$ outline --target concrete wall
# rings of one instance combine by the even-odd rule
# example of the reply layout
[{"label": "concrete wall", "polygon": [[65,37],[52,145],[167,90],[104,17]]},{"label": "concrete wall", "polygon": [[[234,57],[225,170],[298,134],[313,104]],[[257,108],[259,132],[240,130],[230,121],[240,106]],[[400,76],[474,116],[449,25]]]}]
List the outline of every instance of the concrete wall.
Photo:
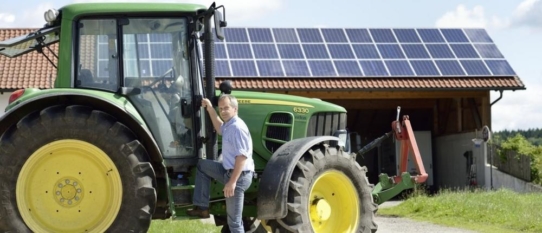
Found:
[{"label": "concrete wall", "polygon": [[[493,167],[492,174],[493,179],[492,181],[494,189],[506,188],[514,191],[523,193],[526,192],[542,192],[542,187],[533,184],[516,178],[505,173],[501,172],[495,167]],[[488,164],[486,167],[488,171],[492,168]],[[488,186],[491,187],[491,182]]]},{"label": "concrete wall", "polygon": [[439,188],[462,188],[467,186],[468,182],[467,178],[468,174],[467,165],[467,160],[464,155],[465,152],[472,151],[475,165],[476,179],[479,186],[485,186],[485,166],[486,162],[485,155],[485,147],[475,147],[472,139],[475,138],[475,132],[471,133],[466,133],[442,136],[435,139],[435,153],[434,162],[435,185]]},{"label": "concrete wall", "polygon": [[4,114],[5,108],[6,107],[8,103],[9,97],[10,96],[12,92],[4,92],[0,94],[0,116],[2,116]]}]

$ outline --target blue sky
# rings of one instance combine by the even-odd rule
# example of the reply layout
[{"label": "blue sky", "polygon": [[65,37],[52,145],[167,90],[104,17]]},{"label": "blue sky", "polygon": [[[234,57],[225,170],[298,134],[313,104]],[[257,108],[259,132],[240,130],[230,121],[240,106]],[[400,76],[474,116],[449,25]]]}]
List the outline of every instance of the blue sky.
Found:
[{"label": "blue sky", "polygon": [[[542,128],[542,0],[472,1],[466,0],[449,0],[445,1],[425,0],[337,0],[331,1],[309,0],[216,0],[217,4],[226,6],[226,15],[230,27],[348,27],[352,28],[375,27],[423,28],[444,27],[482,27],[486,29],[504,55],[526,86],[528,90],[516,91],[505,91],[502,99],[492,107],[492,130]],[[92,0],[23,0],[21,1],[6,1],[0,10],[0,27],[20,28],[39,27],[43,25],[43,12],[50,8],[57,8],[73,2],[96,2]],[[189,0],[183,2],[194,2],[209,5],[212,1],[207,0]],[[498,92],[491,91],[491,102],[498,98]],[[98,0],[97,2],[105,2],[108,0]],[[163,2],[175,2],[169,1],[159,0]]]}]

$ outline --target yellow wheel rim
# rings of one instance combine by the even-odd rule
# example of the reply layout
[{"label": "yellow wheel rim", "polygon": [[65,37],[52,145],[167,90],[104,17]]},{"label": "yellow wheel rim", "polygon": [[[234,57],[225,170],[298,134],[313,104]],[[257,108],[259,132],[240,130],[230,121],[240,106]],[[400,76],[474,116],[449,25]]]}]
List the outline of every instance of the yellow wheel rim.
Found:
[{"label": "yellow wheel rim", "polygon": [[310,191],[309,201],[308,205],[309,215],[314,232],[320,233],[325,232],[335,232],[352,233],[356,231],[359,221],[359,198],[355,187],[349,178],[342,172],[334,170],[330,170],[321,174],[314,183]]},{"label": "yellow wheel rim", "polygon": [[108,155],[96,146],[80,140],[60,140],[45,145],[32,154],[24,165],[18,177],[16,189],[16,196],[18,208],[24,221],[33,232],[104,232],[113,222],[120,208],[122,197],[122,185],[119,173],[115,165]]}]

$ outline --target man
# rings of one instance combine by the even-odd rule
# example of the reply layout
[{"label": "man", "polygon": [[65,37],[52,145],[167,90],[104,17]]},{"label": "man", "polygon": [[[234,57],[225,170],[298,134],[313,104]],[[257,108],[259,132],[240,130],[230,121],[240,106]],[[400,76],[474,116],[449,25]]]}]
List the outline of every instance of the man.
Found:
[{"label": "man", "polygon": [[227,222],[231,233],[244,232],[242,216],[244,197],[244,193],[251,184],[254,170],[254,162],[252,158],[252,141],[250,133],[247,126],[242,119],[237,116],[238,112],[238,104],[237,100],[234,96],[227,94],[222,94],[219,99],[218,104],[221,120],[217,115],[211,103],[208,99],[202,99],[202,105],[209,114],[215,129],[222,137],[222,163],[215,161],[203,159],[198,162],[197,169],[193,202],[195,208],[187,211],[187,215],[209,218],[209,212],[210,184],[212,178],[225,185],[223,191],[226,198],[227,216]]}]

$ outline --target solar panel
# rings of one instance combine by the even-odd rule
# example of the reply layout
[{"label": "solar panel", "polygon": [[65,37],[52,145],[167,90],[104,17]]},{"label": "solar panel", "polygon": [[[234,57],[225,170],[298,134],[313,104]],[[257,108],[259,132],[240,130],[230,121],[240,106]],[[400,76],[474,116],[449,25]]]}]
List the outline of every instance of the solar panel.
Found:
[{"label": "solar panel", "polygon": [[404,44],[402,45],[401,46],[405,53],[408,58],[418,58],[429,59],[430,57],[429,53],[428,53],[423,45],[419,44]]},{"label": "solar panel", "polygon": [[279,53],[282,59],[302,59],[304,58],[302,50],[300,45],[298,44],[278,44]]},{"label": "solar panel", "polygon": [[479,60],[461,60],[460,62],[465,69],[468,75],[475,76],[491,75],[490,74],[490,73],[483,61]]},{"label": "solar panel", "polygon": [[356,56],[360,59],[379,59],[381,58],[377,49],[374,44],[353,44],[352,46]]},{"label": "solar panel", "polygon": [[400,43],[421,43],[421,41],[416,32],[414,29],[394,29],[395,34]]},{"label": "solar panel", "polygon": [[414,60],[410,62],[417,76],[439,76],[440,74],[437,68],[432,60]]},{"label": "solar panel", "polygon": [[330,57],[324,44],[303,44],[302,46],[304,51],[307,58],[308,59],[329,59]]},{"label": "solar panel", "polygon": [[[295,29],[291,28],[290,29],[282,28],[274,28],[273,31],[274,37],[276,42],[298,42],[298,41]],[[225,31],[229,30],[227,29],[227,27]]]},{"label": "solar panel", "polygon": [[257,60],[257,66],[261,76],[280,77],[284,76],[284,74],[280,61],[276,60]]},{"label": "solar panel", "polygon": [[[396,29],[376,28],[372,29],[362,28],[225,28],[226,40],[215,43],[216,73],[217,77],[368,77],[429,77],[452,76],[514,76],[515,72],[484,29],[430,28],[406,28]],[[162,69],[163,63],[153,63],[154,58],[159,59],[156,54],[148,54],[144,57],[151,61],[150,65]],[[167,41],[171,38],[161,37],[148,40]],[[156,47],[161,46],[145,42]]]},{"label": "solar panel", "polygon": [[373,38],[376,43],[395,43],[397,42],[391,30],[392,29],[369,29],[370,32]]},{"label": "solar panel", "polygon": [[336,73],[333,64],[330,60],[310,60],[308,62],[313,75],[314,76],[320,76],[327,77],[336,76]]},{"label": "solar panel", "polygon": [[443,35],[449,43],[468,43],[469,41],[468,39],[461,29],[441,29],[441,31]]},{"label": "solar panel", "polygon": [[249,28],[248,31],[251,43],[252,42],[267,42],[271,43],[273,42],[273,38],[271,32],[272,31],[268,28]]},{"label": "solar panel", "polygon": [[228,54],[230,58],[239,59],[251,59],[253,58],[251,50],[249,44],[227,44],[227,48]]},{"label": "solar panel", "polygon": [[252,48],[254,52],[254,55],[256,59],[273,59],[273,58],[277,59],[279,58],[278,53],[274,44],[252,44]]},{"label": "solar panel", "polygon": [[363,76],[363,75],[360,69],[356,60],[335,60],[334,63],[337,70],[338,75],[341,76]]},{"label": "solar panel", "polygon": [[391,76],[414,76],[414,73],[407,60],[386,60],[385,63],[388,68],[389,71]]},{"label": "solar panel", "polygon": [[303,42],[315,43],[319,43],[323,42],[323,39],[320,33],[319,29],[314,28],[312,29],[299,29],[297,30],[299,37],[300,41]]},{"label": "solar panel", "polygon": [[354,59],[355,57],[351,47],[347,44],[332,44],[328,45],[328,47],[329,50],[332,58],[337,59]]},{"label": "solar panel", "polygon": [[355,43],[372,43],[373,41],[367,29],[345,29],[346,33],[347,34],[350,41],[350,42]]},{"label": "solar panel", "polygon": [[450,47],[446,44],[426,44],[426,47],[433,58],[455,58],[455,57]]}]

